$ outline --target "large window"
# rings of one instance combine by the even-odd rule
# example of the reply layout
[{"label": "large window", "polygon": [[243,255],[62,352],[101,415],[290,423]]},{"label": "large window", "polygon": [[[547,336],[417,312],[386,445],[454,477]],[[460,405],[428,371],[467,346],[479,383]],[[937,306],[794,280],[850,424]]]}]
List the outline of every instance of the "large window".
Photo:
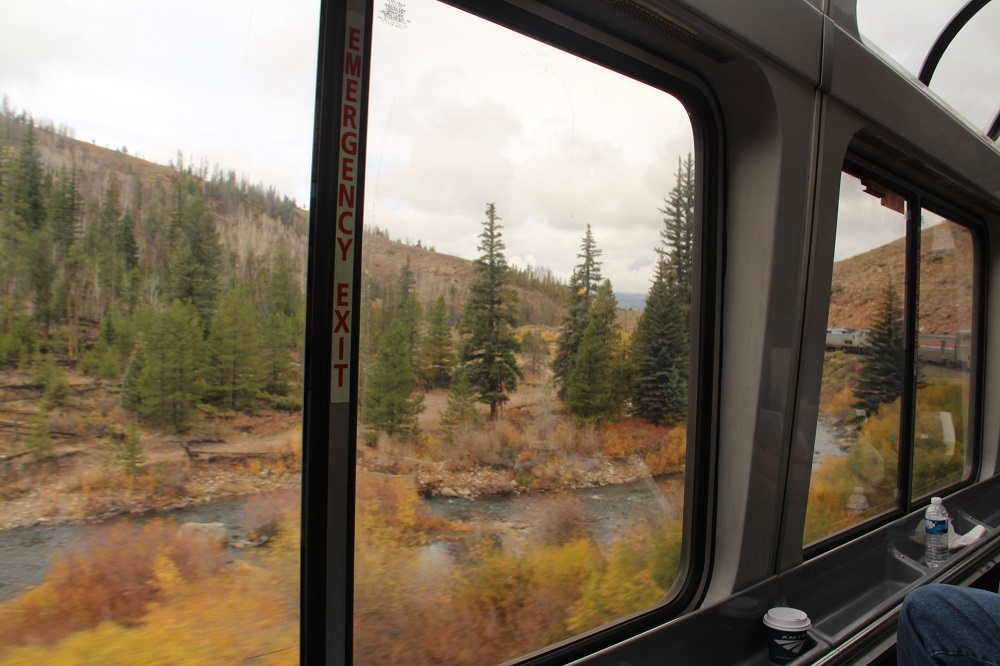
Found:
[{"label": "large window", "polygon": [[842,176],[835,255],[814,461],[804,541],[807,545],[856,524],[905,507],[963,480],[969,469],[969,397],[973,334],[973,236],[969,229],[930,211],[918,197],[883,183],[878,177],[854,170]]},{"label": "large window", "polygon": [[0,480],[0,663],[186,664],[295,663],[299,644],[299,568],[304,292],[319,13],[319,1],[193,2],[79,4],[44,0],[4,6],[0,29]]},{"label": "large window", "polygon": [[356,663],[498,664],[668,602],[681,560],[688,427],[692,292],[697,290],[694,138],[687,110],[677,99],[663,92],[437,2],[413,0],[376,15],[374,26],[364,236],[355,559],[354,652]]}]

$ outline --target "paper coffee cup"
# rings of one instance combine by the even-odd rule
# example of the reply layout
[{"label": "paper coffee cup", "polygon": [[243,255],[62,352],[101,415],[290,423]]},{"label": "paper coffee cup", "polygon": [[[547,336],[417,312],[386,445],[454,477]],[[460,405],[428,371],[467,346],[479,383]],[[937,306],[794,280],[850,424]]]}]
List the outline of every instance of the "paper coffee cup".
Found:
[{"label": "paper coffee cup", "polygon": [[763,623],[767,627],[768,639],[768,652],[771,663],[779,666],[787,664],[800,656],[804,650],[808,629],[812,626],[806,612],[794,608],[784,607],[777,607],[769,610],[763,618]]}]

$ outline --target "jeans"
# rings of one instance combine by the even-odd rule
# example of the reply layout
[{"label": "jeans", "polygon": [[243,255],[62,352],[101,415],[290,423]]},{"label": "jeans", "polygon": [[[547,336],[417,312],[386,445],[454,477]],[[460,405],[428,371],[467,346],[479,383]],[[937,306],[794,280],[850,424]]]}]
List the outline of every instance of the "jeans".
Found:
[{"label": "jeans", "polygon": [[1000,595],[984,590],[948,585],[933,584],[915,589],[904,599],[897,630],[897,666],[946,666],[977,665],[1000,666]]}]

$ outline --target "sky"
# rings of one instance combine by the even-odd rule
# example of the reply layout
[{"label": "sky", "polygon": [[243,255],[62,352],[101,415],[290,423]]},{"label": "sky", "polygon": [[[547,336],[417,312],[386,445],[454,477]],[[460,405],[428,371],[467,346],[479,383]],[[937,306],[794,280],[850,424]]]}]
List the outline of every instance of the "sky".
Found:
[{"label": "sky", "polygon": [[[403,26],[376,19],[373,46],[365,223],[388,231],[391,237],[474,259],[487,203],[493,202],[501,219],[508,260],[512,265],[542,267],[568,280],[588,223],[601,252],[602,270],[618,292],[645,293],[650,283],[663,215],[659,210],[674,183],[678,160],[694,149],[691,127],[683,106],[669,95],[430,0],[396,0],[405,12]],[[174,0],[168,4],[125,0],[0,0],[0,92],[14,108],[74,129],[76,137],[167,165],[181,154],[186,163],[231,170],[307,204],[309,197],[319,0]],[[913,12],[913,0],[860,0],[861,29],[907,65],[915,68],[941,26],[962,0],[934,0],[929,11]],[[860,225],[850,244],[838,242],[838,259],[887,241]],[[958,85],[961,101],[977,119],[995,102],[966,94],[976,86]],[[954,64],[945,59],[936,77],[942,94],[955,85]],[[995,42],[994,12],[969,28]],[[1000,85],[999,58],[983,63],[977,74]],[[389,7],[391,0],[376,0],[376,10]]]}]

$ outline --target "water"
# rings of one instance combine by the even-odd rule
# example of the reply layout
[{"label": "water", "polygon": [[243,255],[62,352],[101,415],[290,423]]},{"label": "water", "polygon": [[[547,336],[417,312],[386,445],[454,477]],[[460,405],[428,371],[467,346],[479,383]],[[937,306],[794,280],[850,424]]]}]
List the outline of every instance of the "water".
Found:
[{"label": "water", "polygon": [[425,504],[431,514],[451,521],[473,525],[510,540],[516,535],[533,538],[545,537],[538,532],[550,524],[545,514],[558,509],[554,503],[570,499],[581,512],[591,536],[600,544],[609,544],[631,524],[652,520],[663,523],[681,519],[683,511],[684,480],[682,474],[655,479],[647,478],[628,483],[545,494],[529,495],[489,496],[472,499],[431,497]]},{"label": "water", "polygon": [[[570,499],[583,515],[588,531],[598,544],[608,545],[633,523],[652,520],[662,523],[682,518],[684,482],[682,475],[654,479],[650,478],[623,484],[546,494],[490,496],[473,499],[435,498],[426,501],[427,510],[434,515],[473,526],[484,532],[493,534],[507,546],[514,547],[520,538],[538,538],[550,522],[545,519],[557,502]],[[55,554],[82,544],[89,526],[85,524],[60,524],[17,528],[0,532],[0,603],[16,598],[26,590],[41,583]],[[247,498],[240,497],[168,511],[152,512],[115,518],[100,524],[107,525],[121,521],[141,523],[157,518],[173,517],[179,525],[186,522],[219,522],[225,525],[231,538],[243,538],[243,507]],[[424,548],[421,554],[421,568],[426,575],[433,575],[452,563],[458,546],[452,543],[433,543]]]},{"label": "water", "polygon": [[815,439],[813,461],[813,469],[817,468],[827,456],[836,457],[846,455],[849,451],[844,447],[850,443],[842,441],[832,423],[827,418],[821,417],[818,419]]},{"label": "water", "polygon": [[[85,533],[92,525],[79,524],[39,525],[0,531],[0,603],[16,598],[26,590],[41,583],[56,553],[64,553],[84,543]],[[225,525],[231,537],[242,538],[243,508],[246,498],[240,497],[168,511],[159,511],[119,517],[99,524],[112,525],[118,522],[144,523],[155,518],[173,517],[179,525],[186,522],[220,522]]]}]

